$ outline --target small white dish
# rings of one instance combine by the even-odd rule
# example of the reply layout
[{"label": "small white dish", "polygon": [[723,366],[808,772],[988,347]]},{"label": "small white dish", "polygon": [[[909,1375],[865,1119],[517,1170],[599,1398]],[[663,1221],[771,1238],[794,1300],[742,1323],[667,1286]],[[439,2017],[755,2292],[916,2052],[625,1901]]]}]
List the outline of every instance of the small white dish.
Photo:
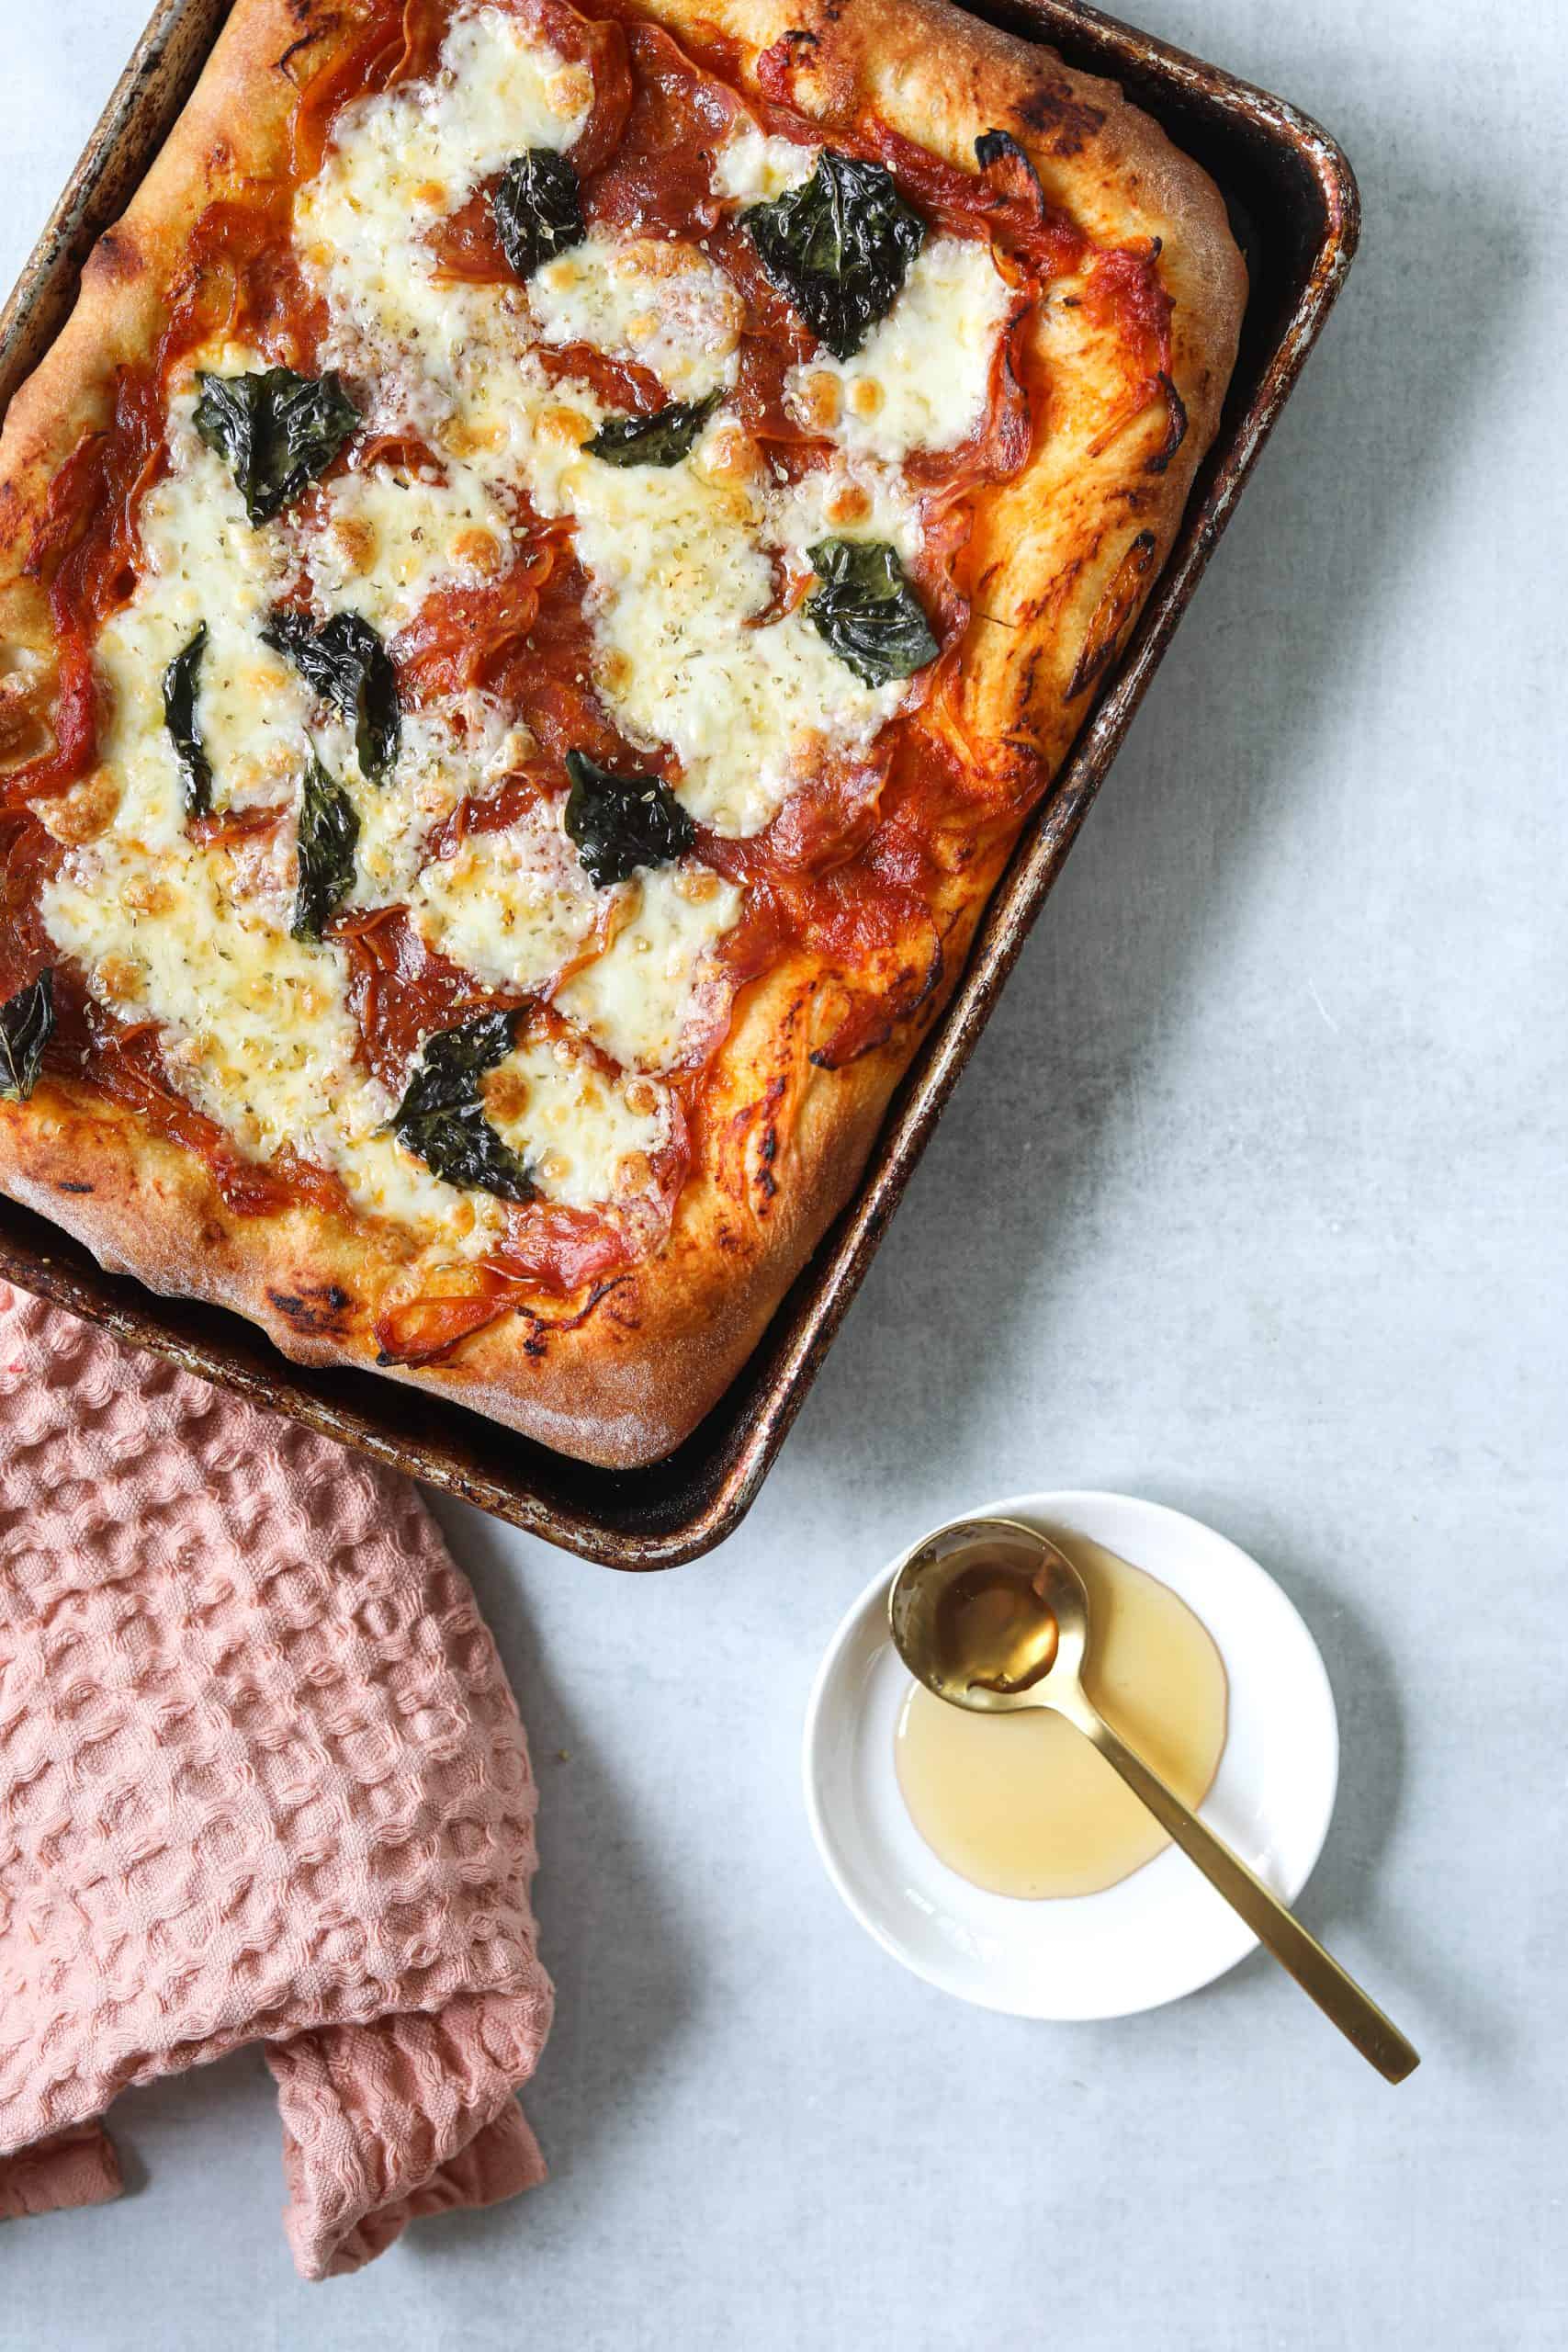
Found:
[{"label": "small white dish", "polygon": [[[876,1941],[919,1977],[971,2003],[1012,2014],[1063,2021],[1116,2018],[1158,2006],[1198,1989],[1239,1962],[1258,1940],[1183,1855],[1169,1848],[1118,1884],[1096,1895],[1025,1901],[980,1890],[940,1862],[909,1821],[895,1774],[895,1729],[910,1679],[887,1634],[886,1598],[897,1560],[871,1582],[840,1623],[816,1679],[806,1718],[803,1760],[807,1817],[829,1875],[850,1909]],[[1339,1742],[1333,1697],[1318,1651],[1295,1608],[1259,1566],[1223,1536],[1183,1513],[1134,1498],[1095,1491],[1060,1491],[1004,1498],[962,1516],[1001,1516],[1035,1524],[1047,1535],[1091,1538],[1168,1585],[1206,1624],[1222,1655],[1229,1681],[1228,1733],[1216,1777],[1200,1814],[1284,1900],[1294,1901],[1321,1853],[1336,1796]]]}]

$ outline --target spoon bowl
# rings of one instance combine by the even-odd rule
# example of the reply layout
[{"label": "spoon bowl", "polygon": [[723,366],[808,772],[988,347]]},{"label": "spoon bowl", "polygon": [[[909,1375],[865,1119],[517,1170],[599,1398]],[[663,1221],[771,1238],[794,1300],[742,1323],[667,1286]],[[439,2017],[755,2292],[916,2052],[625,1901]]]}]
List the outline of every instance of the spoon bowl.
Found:
[{"label": "spoon bowl", "polygon": [[911,1673],[939,1698],[965,1710],[1001,1713],[1055,1706],[1054,1693],[1078,1682],[1089,1629],[1086,1585],[1070,1561],[1041,1533],[1017,1521],[975,1518],[938,1530],[905,1557],[889,1589],[889,1623],[894,1644]]}]

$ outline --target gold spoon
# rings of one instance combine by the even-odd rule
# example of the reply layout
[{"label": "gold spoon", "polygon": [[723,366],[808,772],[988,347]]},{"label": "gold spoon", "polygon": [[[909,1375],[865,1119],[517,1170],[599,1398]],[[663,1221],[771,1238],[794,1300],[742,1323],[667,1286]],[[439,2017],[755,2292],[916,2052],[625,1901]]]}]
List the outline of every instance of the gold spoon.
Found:
[{"label": "gold spoon", "polygon": [[923,1540],[901,1563],[889,1593],[892,1640],[911,1673],[939,1698],[965,1710],[1004,1713],[1033,1708],[1057,1713],[1085,1736],[1259,1939],[1369,2062],[1391,2083],[1404,2080],[1419,2063],[1418,2053],[1382,2011],[1229,1847],[1212,1832],[1102,1718],[1083,1690],[1081,1673],[1089,1632],[1087,1588],[1072,1563],[1040,1532],[1013,1521],[981,1519],[953,1523]]}]

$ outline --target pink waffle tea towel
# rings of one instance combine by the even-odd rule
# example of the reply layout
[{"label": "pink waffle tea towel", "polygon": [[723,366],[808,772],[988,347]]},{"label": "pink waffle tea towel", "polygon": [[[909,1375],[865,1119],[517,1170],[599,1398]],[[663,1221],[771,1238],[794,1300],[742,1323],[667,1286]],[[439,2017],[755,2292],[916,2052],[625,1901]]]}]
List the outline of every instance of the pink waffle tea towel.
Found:
[{"label": "pink waffle tea towel", "polygon": [[104,2201],[119,2189],[118,2162],[98,2119],[119,2091],[259,2041],[278,2086],[290,2245],[306,2277],[350,2272],[383,2250],[412,2218],[507,2197],[542,2178],[544,2165],[514,2095],[536,2065],[552,2010],[530,1905],[536,1796],[522,1725],[494,1645],[434,1523],[407,1482],[0,1282],[0,2218]]}]

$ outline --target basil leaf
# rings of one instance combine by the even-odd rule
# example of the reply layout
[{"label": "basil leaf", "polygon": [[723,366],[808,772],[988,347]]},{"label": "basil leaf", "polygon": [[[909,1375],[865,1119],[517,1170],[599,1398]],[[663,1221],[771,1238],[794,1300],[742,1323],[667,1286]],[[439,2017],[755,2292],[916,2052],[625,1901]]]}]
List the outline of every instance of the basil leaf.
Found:
[{"label": "basil leaf", "polygon": [[841,361],[858,352],[871,328],[888,313],[925,239],[924,222],[899,193],[890,174],[878,164],[855,161],[824,149],[811,179],[776,199],[755,206],[741,215],[770,278],[823,345]]},{"label": "basil leaf", "polygon": [[479,1082],[483,1075],[505,1058],[514,1043],[515,1013],[504,1010],[482,1014],[426,1039],[420,1060],[391,1125],[400,1141],[438,1176],[460,1188],[484,1190],[502,1199],[525,1203],[537,1198],[538,1189],[527,1162],[500,1136],[485,1116]]},{"label": "basil leaf", "polygon": [[230,464],[253,526],[269,520],[332,462],[358,425],[361,416],[334,371],[312,379],[283,367],[230,377],[198,371],[200,392],[193,420],[202,440]]},{"label": "basil leaf", "polygon": [[0,1097],[19,1101],[29,1099],[39,1073],[44,1049],[55,1025],[52,969],[45,968],[33,982],[24,987],[0,1006]]},{"label": "basil leaf", "polygon": [[936,658],[941,650],[916,594],[907,582],[896,549],[885,543],[826,539],[807,550],[821,584],[807,596],[804,610],[834,653],[870,686],[911,674]]},{"label": "basil leaf", "polygon": [[576,173],[563,155],[548,150],[527,150],[508,163],[491,198],[492,216],[506,260],[520,279],[527,280],[545,261],[581,241],[585,234]]},{"label": "basil leaf", "polygon": [[581,864],[596,886],[604,887],[626,880],[639,868],[659,866],[672,862],[693,846],[696,834],[691,819],[660,779],[650,776],[618,777],[578,751],[567,752],[565,764],[572,786],[565,808],[565,830],[579,849]]},{"label": "basil leaf", "polygon": [[165,726],[171,737],[184,781],[186,817],[208,816],[212,807],[213,775],[196,723],[195,706],[201,661],[208,639],[208,627],[203,620],[182,650],[165,666],[162,685]]},{"label": "basil leaf", "polygon": [[669,469],[688,456],[705,424],[722,400],[722,391],[716,391],[695,402],[672,402],[649,415],[611,418],[584,445],[587,451],[607,463],[622,467],[651,465]]},{"label": "basil leaf", "polygon": [[353,886],[359,820],[350,797],[312,752],[303,782],[298,832],[299,874],[291,936],[301,942],[321,942],[326,923]]},{"label": "basil leaf", "polygon": [[306,615],[277,607],[260,631],[264,641],[290,660],[313,691],[355,722],[357,758],[362,774],[372,783],[384,783],[395,763],[400,741],[400,707],[396,670],[376,629],[357,614],[343,611],[318,626]]}]

